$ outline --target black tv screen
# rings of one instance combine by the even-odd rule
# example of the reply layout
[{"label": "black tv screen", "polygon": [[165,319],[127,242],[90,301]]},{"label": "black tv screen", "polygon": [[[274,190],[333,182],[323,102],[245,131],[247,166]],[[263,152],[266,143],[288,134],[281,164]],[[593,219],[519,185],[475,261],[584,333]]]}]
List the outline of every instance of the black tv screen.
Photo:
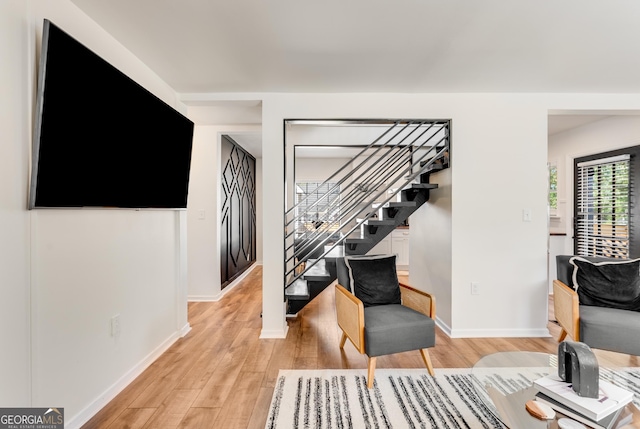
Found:
[{"label": "black tv screen", "polygon": [[194,123],[104,60],[46,19],[44,25],[37,94],[30,203],[30,208],[112,207],[127,208],[186,208]]}]

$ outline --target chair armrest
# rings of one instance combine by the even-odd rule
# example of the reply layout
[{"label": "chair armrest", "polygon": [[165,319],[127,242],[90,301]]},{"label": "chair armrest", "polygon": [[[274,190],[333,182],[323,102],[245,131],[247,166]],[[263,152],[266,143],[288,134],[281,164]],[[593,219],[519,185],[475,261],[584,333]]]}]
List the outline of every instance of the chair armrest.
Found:
[{"label": "chair armrest", "polygon": [[436,304],[435,297],[431,294],[414,288],[406,284],[400,283],[400,288],[402,299],[402,304],[435,320],[436,316]]},{"label": "chair armrest", "polygon": [[356,297],[341,285],[337,284],[335,294],[336,310],[337,320],[339,326],[358,350],[361,354],[365,352],[364,339],[364,306],[361,300]]},{"label": "chair armrest", "polygon": [[554,309],[555,317],[559,324],[574,341],[580,341],[579,324],[579,303],[578,294],[571,288],[559,280],[553,280]]}]

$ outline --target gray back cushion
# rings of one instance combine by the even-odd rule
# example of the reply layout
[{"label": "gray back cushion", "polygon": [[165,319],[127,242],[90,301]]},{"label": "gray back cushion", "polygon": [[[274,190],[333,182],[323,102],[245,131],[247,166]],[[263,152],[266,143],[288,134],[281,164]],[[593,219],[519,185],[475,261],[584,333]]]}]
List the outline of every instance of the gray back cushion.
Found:
[{"label": "gray back cushion", "polygon": [[[557,276],[556,278],[568,286],[574,288],[572,276],[573,276],[574,266],[569,262],[571,258],[576,255],[556,255],[556,264]],[[594,262],[610,261],[619,259],[608,258],[602,257],[596,257],[590,256],[588,257],[581,257],[587,260]]]},{"label": "gray back cushion", "polygon": [[396,255],[381,255],[379,256],[345,256],[345,262],[348,269],[351,289],[353,290],[354,295],[362,301],[365,308],[378,305],[401,304],[401,297],[396,269]]},{"label": "gray back cushion", "polygon": [[336,258],[336,267],[338,283],[344,287],[349,291],[352,292],[350,280],[347,266],[343,257],[338,257],[340,258]]},{"label": "gray back cushion", "polygon": [[572,257],[569,262],[574,266],[573,277],[573,283],[579,298],[579,302],[584,305],[615,308],[626,310],[640,311],[640,259],[630,260],[620,260],[593,262],[580,257]]}]

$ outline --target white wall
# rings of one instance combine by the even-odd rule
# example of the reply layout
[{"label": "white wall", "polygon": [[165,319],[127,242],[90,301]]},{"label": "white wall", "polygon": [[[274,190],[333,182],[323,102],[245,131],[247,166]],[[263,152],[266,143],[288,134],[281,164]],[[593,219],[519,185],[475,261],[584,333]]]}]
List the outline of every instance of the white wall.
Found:
[{"label": "white wall", "polygon": [[[373,94],[269,94],[264,96],[263,111],[264,174],[265,186],[277,187],[283,181],[282,125],[284,118],[385,118],[453,118],[453,139],[451,181],[451,287],[440,300],[451,302],[451,333],[455,336],[504,335],[546,335],[546,124],[547,110],[537,97],[511,95]],[[283,268],[282,231],[278,228],[265,228],[265,248],[263,304],[263,335],[285,335],[282,306]],[[264,206],[265,219],[274,225],[282,225],[284,200],[276,193]],[[482,295],[469,295],[472,280],[482,285]],[[521,221],[524,207],[533,210],[533,222]],[[417,288],[428,288],[423,279],[413,277]],[[412,253],[417,254],[412,243]]]},{"label": "white wall", "polygon": [[30,405],[31,388],[30,374],[29,265],[29,218],[26,209],[29,168],[29,146],[31,120],[32,76],[29,46],[33,41],[26,26],[27,3],[22,0],[5,0],[0,3],[0,56],[4,65],[0,69],[0,190],[0,288],[2,292],[0,303],[0,342],[4,345],[0,363],[0,403],[4,408]]},{"label": "white wall", "polygon": [[[264,94],[263,111],[264,173],[265,188],[276,188],[283,180],[283,119],[288,118],[444,118],[452,118],[451,222],[451,288],[443,287],[437,300],[451,304],[449,332],[454,337],[511,336],[543,336],[547,335],[547,153],[547,118],[549,113],[584,110],[603,111],[636,110],[640,107],[640,97],[635,94]],[[282,301],[283,273],[282,230],[266,227],[264,236],[265,256],[263,276],[263,336],[281,336],[286,334]],[[282,225],[284,201],[282,194],[274,194],[264,205],[264,219],[274,225]],[[429,289],[424,278],[410,274],[417,287]],[[480,283],[480,295],[470,295],[471,282]],[[532,211],[532,221],[524,222],[523,216],[524,209]],[[412,262],[419,254],[412,239]]]},{"label": "white wall", "polygon": [[[324,181],[339,169],[349,162],[350,158],[297,158],[295,166],[295,175],[296,182],[313,181]],[[351,170],[348,166],[345,172]]]},{"label": "white wall", "polygon": [[411,228],[409,258],[410,275],[409,282],[413,285],[420,285],[421,289],[428,291],[436,296],[436,317],[438,325],[447,333],[451,333],[452,319],[452,296],[451,292],[452,278],[452,230],[451,226],[452,214],[452,188],[451,184],[452,168],[432,174],[429,183],[438,184],[438,188],[431,191],[429,201],[410,217]]},{"label": "white wall", "polygon": [[[0,48],[4,66],[0,71],[0,85],[4,94],[0,98],[2,144],[0,148],[0,194],[2,239],[0,243],[0,281],[3,285],[2,340],[5,345],[1,367],[0,400],[3,406],[63,406],[68,428],[77,427],[92,415],[188,328],[186,309],[186,213],[175,211],[91,210],[26,210],[35,86],[37,47],[40,43],[43,18],[48,18],[168,103],[185,112],[184,106],[178,105],[174,91],[68,0],[10,1],[0,5]],[[120,314],[121,334],[117,339],[110,335],[110,318]],[[81,108],[89,108],[94,101],[88,93]]]},{"label": "white wall", "polygon": [[[260,125],[197,125],[194,132],[193,149],[188,201],[188,295],[190,301],[207,301],[218,300],[222,296],[220,270],[220,195],[219,191],[221,174],[220,155],[221,135],[231,133],[253,133],[260,132]],[[256,232],[257,236],[256,245],[256,259],[259,264],[262,260],[262,221],[261,217],[262,197],[262,183],[261,160],[259,157],[256,161],[256,201],[257,217]],[[203,210],[205,215],[203,220],[201,215]],[[224,289],[225,294],[230,286]],[[190,116],[193,108],[189,108]]]}]

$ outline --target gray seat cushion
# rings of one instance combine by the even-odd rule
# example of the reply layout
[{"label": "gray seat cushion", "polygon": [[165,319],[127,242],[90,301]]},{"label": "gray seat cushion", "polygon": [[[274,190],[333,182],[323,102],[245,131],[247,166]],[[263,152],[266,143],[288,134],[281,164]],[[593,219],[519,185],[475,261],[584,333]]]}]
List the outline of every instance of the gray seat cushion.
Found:
[{"label": "gray seat cushion", "polygon": [[593,348],[607,350],[634,355],[640,355],[640,342],[637,335],[640,331],[640,316],[637,311],[632,311],[601,307],[580,305],[579,311],[580,315],[580,340]]},{"label": "gray seat cushion", "polygon": [[365,349],[367,355],[372,357],[431,347],[435,345],[435,321],[421,313],[399,304],[391,304],[368,307],[364,309],[365,327]]}]

